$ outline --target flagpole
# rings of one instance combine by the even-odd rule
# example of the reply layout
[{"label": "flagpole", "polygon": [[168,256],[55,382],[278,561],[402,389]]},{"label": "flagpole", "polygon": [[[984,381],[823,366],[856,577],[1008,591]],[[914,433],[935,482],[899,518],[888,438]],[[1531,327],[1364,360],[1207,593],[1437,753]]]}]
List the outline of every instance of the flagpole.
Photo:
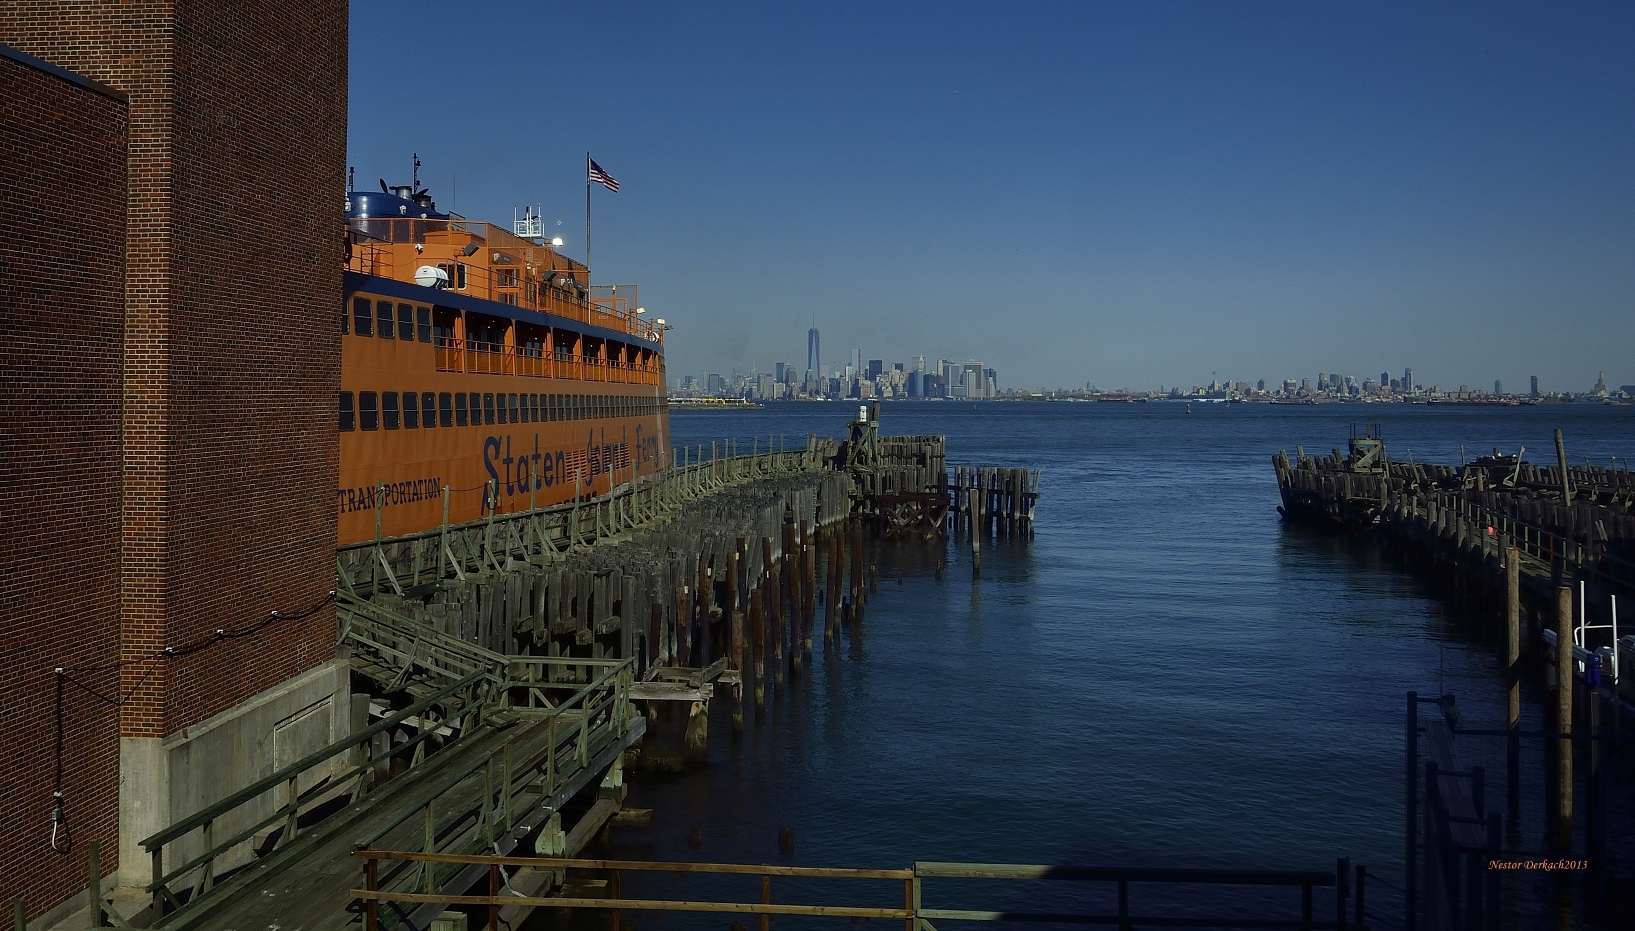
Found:
[{"label": "flagpole", "polygon": [[587,276],[586,285],[588,290],[590,282],[591,236],[591,205],[590,154],[587,150],[586,212],[587,219],[586,234],[586,260]]}]

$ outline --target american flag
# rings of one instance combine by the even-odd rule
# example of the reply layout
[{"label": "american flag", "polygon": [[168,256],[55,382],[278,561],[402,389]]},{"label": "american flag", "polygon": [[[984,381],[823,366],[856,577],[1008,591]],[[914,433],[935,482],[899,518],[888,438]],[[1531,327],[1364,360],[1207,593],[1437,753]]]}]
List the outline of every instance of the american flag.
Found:
[{"label": "american flag", "polygon": [[619,183],[596,163],[587,156],[588,168],[588,182],[593,182],[601,184],[611,191],[615,192],[619,191]]}]

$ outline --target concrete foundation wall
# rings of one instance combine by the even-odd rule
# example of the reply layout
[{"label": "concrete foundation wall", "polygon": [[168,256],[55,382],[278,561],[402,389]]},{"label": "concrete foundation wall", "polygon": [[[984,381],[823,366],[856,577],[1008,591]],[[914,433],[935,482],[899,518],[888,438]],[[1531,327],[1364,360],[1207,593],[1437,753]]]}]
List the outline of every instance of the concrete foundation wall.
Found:
[{"label": "concrete foundation wall", "polygon": [[[139,846],[142,839],[211,805],[284,766],[351,734],[353,713],[349,669],[344,659],[336,659],[261,693],[235,707],[165,738],[125,738],[121,739],[120,886],[139,886],[151,881],[151,855]],[[286,789],[280,786],[214,823],[216,838],[229,836],[272,814],[286,799]],[[163,853],[167,871],[204,852],[202,833],[195,832],[169,845]],[[255,855],[246,843],[216,862],[217,874],[249,861]],[[350,756],[342,753],[328,766],[301,779],[302,790],[346,766]]]}]

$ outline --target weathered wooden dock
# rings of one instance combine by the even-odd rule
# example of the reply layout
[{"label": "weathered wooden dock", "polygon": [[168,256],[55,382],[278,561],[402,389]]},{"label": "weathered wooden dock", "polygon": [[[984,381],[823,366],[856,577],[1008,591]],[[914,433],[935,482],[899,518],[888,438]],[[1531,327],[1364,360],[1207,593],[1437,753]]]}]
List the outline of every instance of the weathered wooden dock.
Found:
[{"label": "weathered wooden dock", "polygon": [[[1504,646],[1509,686],[1503,727],[1461,727],[1452,696],[1423,699],[1409,692],[1405,779],[1408,927],[1426,929],[1499,927],[1501,878],[1489,861],[1562,857],[1579,848],[1589,858],[1589,902],[1596,909],[1617,839],[1608,838],[1608,808],[1619,795],[1607,788],[1605,758],[1626,719],[1635,720],[1635,638],[1618,629],[1617,602],[1635,592],[1635,478],[1628,470],[1570,466],[1560,431],[1556,435],[1556,465],[1543,468],[1499,452],[1456,466],[1391,461],[1378,428],[1353,428],[1345,455],[1336,449],[1324,457],[1279,452],[1273,459],[1285,517],[1371,536],[1409,564],[1451,586],[1454,596],[1472,605]],[[1538,825],[1521,823],[1523,743],[1541,756],[1543,815]],[[1544,728],[1529,734],[1521,729],[1521,681],[1530,675],[1540,681],[1545,702]],[[1482,755],[1483,741],[1501,741],[1504,764],[1493,772],[1468,763],[1470,754]],[[1441,706],[1441,719],[1420,723],[1418,705],[1428,701]],[[1503,790],[1504,805],[1487,801]]]},{"label": "weathered wooden dock", "polygon": [[[705,756],[710,702],[725,693],[736,730],[804,672],[816,643],[837,643],[844,626],[857,618],[876,582],[865,557],[865,533],[941,535],[960,525],[976,536],[1030,527],[1038,477],[1019,470],[962,470],[949,482],[943,437],[879,437],[876,412],[854,422],[844,442],[811,438],[793,450],[773,436],[739,456],[735,443],[675,452],[675,468],[617,486],[613,494],[343,547],[337,553],[339,643],[366,692],[355,697],[353,734],[143,841],[155,859],[150,926],[174,929],[245,926],[273,913],[287,930],[340,928],[354,920],[355,846],[418,852],[375,877],[375,888],[423,899],[394,917],[399,927],[426,929],[438,909],[432,900],[467,890],[485,868],[457,865],[460,856],[523,854],[571,858],[621,810],[624,766],[674,769]],[[534,870],[507,877],[512,892],[532,897],[561,891],[562,871]],[[508,921],[527,910],[513,903]]]},{"label": "weathered wooden dock", "polygon": [[1437,565],[1497,593],[1502,577],[1499,567],[1505,546],[1521,550],[1524,597],[1554,598],[1554,588],[1565,579],[1594,587],[1601,597],[1635,593],[1635,473],[1592,466],[1570,467],[1563,448],[1556,466],[1538,467],[1513,456],[1494,455],[1456,466],[1390,460],[1377,429],[1353,430],[1346,455],[1335,449],[1326,457],[1280,452],[1272,459],[1283,503],[1280,510],[1287,518],[1370,532],[1417,549]]}]

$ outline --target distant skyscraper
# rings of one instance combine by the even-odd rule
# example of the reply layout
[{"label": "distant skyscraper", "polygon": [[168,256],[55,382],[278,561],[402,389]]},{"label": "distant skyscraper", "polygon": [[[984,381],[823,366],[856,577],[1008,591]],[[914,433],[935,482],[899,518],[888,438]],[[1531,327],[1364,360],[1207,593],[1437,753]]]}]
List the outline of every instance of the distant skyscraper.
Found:
[{"label": "distant skyscraper", "polygon": [[918,356],[914,358],[913,371],[924,372],[926,371],[926,360],[924,356]]},{"label": "distant skyscraper", "polygon": [[1379,381],[1380,386],[1388,386],[1392,382],[1388,372],[1382,372]]},{"label": "distant skyscraper", "polygon": [[1599,372],[1597,380],[1593,389],[1594,394],[1598,396],[1606,396],[1610,393],[1604,377],[1604,372]]},{"label": "distant skyscraper", "polygon": [[884,370],[884,365],[883,360],[869,360],[867,367],[867,375],[871,380],[879,378]]},{"label": "distant skyscraper", "polygon": [[821,361],[818,329],[815,326],[808,331],[808,371],[819,374]]},{"label": "distant skyscraper", "polygon": [[1502,386],[1502,382],[1496,379],[1494,383],[1494,395],[1498,396],[1503,394]]},{"label": "distant skyscraper", "polygon": [[1402,380],[1402,389],[1405,393],[1412,392],[1414,387],[1411,368],[1405,368]]},{"label": "distant skyscraper", "polygon": [[1534,397],[1538,397],[1540,392],[1539,393],[1538,376],[1533,374],[1530,378],[1530,394]]}]

